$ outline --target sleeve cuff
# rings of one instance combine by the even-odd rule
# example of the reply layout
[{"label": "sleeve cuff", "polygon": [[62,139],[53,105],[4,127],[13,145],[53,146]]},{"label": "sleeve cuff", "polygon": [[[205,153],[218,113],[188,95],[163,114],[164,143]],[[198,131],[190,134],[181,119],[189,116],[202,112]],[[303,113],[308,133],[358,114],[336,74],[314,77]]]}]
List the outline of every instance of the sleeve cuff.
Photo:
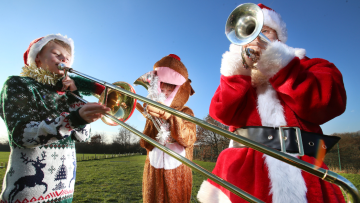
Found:
[{"label": "sleeve cuff", "polygon": [[81,108],[79,108],[75,111],[71,111],[68,117],[71,123],[71,126],[75,128],[83,128],[86,124],[90,124],[82,118],[79,113],[79,109]]},{"label": "sleeve cuff", "polygon": [[[73,96],[69,94],[66,96],[68,97],[67,102],[69,105],[76,103],[76,102],[80,102],[80,100]],[[79,91],[77,90],[73,91],[71,92],[75,94],[80,97],[81,97]]]}]

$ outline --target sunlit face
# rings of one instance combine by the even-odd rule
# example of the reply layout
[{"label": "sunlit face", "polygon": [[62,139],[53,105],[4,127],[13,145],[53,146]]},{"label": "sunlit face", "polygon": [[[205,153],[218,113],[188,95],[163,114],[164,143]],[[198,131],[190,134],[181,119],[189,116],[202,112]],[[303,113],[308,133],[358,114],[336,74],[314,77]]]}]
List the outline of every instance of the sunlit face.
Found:
[{"label": "sunlit face", "polygon": [[273,41],[278,40],[278,36],[276,31],[273,29],[269,27],[264,25],[261,31],[263,35],[264,34],[270,41]]},{"label": "sunlit face", "polygon": [[173,92],[173,88],[167,87],[162,87],[160,88],[162,93],[164,93],[166,98],[168,98],[169,95]]},{"label": "sunlit face", "polygon": [[64,63],[68,68],[70,65],[70,63],[72,59],[71,55],[60,45],[54,42],[49,41],[49,43],[45,45],[41,51],[37,56],[35,60],[37,67],[41,67],[43,69],[48,70],[52,72],[62,76],[64,75],[64,71],[58,69],[58,64],[60,63]]}]

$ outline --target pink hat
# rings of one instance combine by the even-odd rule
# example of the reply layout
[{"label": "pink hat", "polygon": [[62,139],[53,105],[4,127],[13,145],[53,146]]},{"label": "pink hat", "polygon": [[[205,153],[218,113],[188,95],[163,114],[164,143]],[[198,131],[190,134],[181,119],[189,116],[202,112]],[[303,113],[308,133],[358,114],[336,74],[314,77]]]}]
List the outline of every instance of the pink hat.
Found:
[{"label": "pink hat", "polygon": [[281,18],[280,14],[279,14],[272,9],[260,3],[257,5],[261,8],[264,15],[264,25],[268,26],[273,29],[276,30],[278,37],[281,42],[286,43],[288,37],[287,34],[286,24],[285,23]]},{"label": "pink hat", "polygon": [[46,44],[50,41],[54,39],[56,39],[62,41],[67,44],[71,47],[72,60],[71,61],[70,66],[72,66],[74,59],[74,43],[72,39],[71,38],[67,38],[67,36],[63,36],[60,34],[50,34],[52,35],[47,35],[47,36],[36,39],[31,42],[28,48],[24,54],[24,61],[25,65],[35,65],[36,67],[36,63],[35,60],[37,55]]}]

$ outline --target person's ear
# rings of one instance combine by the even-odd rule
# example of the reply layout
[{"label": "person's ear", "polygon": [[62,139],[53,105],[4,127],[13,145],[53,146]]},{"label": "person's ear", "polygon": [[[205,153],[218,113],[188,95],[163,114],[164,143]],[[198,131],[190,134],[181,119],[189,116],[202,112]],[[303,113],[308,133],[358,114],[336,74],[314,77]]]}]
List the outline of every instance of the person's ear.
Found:
[{"label": "person's ear", "polygon": [[38,53],[35,59],[35,62],[37,67],[41,67],[41,61],[39,55]]}]

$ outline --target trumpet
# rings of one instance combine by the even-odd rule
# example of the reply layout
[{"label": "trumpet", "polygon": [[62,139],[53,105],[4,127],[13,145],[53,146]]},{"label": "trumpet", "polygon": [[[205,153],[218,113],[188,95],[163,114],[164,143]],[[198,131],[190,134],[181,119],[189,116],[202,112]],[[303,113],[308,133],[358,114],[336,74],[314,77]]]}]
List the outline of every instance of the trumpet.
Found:
[{"label": "trumpet", "polygon": [[[73,73],[98,83],[106,87],[103,93],[105,99],[107,94],[108,88],[119,92],[123,95],[129,97],[134,98],[132,108],[135,108],[136,100],[138,100],[156,107],[183,119],[194,123],[206,129],[245,145],[256,150],[310,173],[324,180],[335,184],[343,188],[348,196],[349,202],[355,202],[360,203],[360,194],[356,187],[348,180],[332,171],[317,167],[314,165],[293,157],[289,155],[253,141],[249,139],[235,134],[208,123],[202,120],[179,111],[142,96],[135,94],[135,92],[124,89],[116,85],[100,80],[79,72],[71,68],[67,67],[63,64],[59,64],[58,68],[67,72]],[[207,177],[238,196],[249,202],[262,202],[262,201],[249,194],[230,183],[227,182],[198,165],[157,142],[124,122],[122,122],[128,119],[126,116],[131,116],[131,114],[124,115],[120,120],[111,114],[105,114],[104,116],[145,140],[147,142],[156,147],[197,172]],[[87,101],[76,95],[73,95],[85,103],[87,103]],[[119,108],[124,108],[121,104]]]},{"label": "trumpet", "polygon": [[[225,33],[228,39],[234,44],[242,46],[246,44],[250,43],[258,37],[266,44],[271,41],[264,35],[261,32],[264,23],[264,17],[260,7],[255,4],[251,3],[246,3],[240,5],[233,10],[229,16],[226,23],[225,28]],[[245,48],[245,53],[249,58],[253,58],[256,56],[252,53],[255,51],[249,48]]]}]

